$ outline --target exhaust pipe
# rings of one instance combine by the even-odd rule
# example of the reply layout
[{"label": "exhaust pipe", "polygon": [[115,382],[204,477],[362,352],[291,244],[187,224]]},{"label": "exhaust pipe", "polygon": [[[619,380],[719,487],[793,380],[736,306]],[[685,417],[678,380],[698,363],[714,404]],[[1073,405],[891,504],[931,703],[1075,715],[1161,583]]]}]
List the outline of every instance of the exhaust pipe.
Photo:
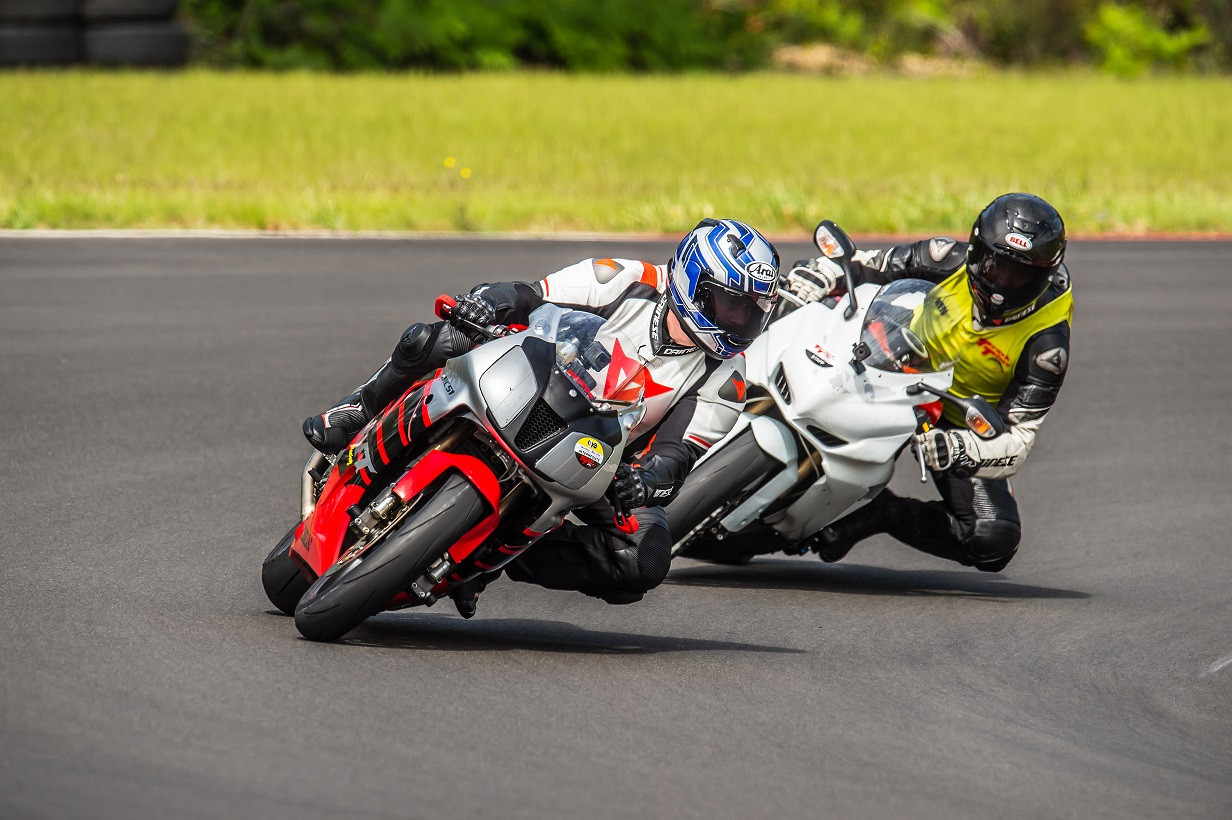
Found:
[{"label": "exhaust pipe", "polygon": [[305,519],[314,511],[316,502],[316,485],[330,464],[329,459],[323,454],[314,450],[312,454],[306,463],[301,479],[301,521]]}]

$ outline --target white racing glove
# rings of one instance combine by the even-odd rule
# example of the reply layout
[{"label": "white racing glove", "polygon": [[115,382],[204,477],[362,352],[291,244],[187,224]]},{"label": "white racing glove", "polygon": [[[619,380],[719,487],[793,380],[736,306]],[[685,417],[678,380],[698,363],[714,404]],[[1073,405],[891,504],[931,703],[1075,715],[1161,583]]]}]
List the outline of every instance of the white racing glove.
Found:
[{"label": "white racing glove", "polygon": [[785,285],[788,290],[804,302],[812,302],[819,301],[831,293],[845,277],[840,266],[825,256],[815,258],[797,261],[785,278]]},{"label": "white racing glove", "polygon": [[962,430],[951,430],[934,429],[918,434],[914,437],[914,445],[923,455],[925,465],[933,471],[942,472],[952,470],[970,475],[980,466],[980,455],[977,437],[973,433]]}]

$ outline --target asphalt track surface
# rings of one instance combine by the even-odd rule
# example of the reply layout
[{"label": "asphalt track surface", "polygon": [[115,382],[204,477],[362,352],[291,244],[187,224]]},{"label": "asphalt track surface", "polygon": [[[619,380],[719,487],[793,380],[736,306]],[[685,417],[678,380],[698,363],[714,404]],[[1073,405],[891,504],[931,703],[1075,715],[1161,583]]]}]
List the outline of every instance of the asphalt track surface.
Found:
[{"label": "asphalt track surface", "polygon": [[[667,258],[665,243],[516,241],[0,239],[0,418],[5,426],[0,491],[0,663],[0,817],[840,817],[1229,816],[1232,812],[1232,558],[1227,522],[1232,493],[1232,243],[1074,244],[1071,254],[1078,310],[1069,380],[1017,485],[1027,537],[1018,557],[1000,577],[950,565],[882,538],[861,545],[840,565],[781,557],[734,568],[683,561],[643,603],[622,607],[504,580],[487,591],[476,619],[464,622],[448,605],[379,616],[335,646],[302,641],[290,619],[272,613],[259,584],[260,560],[296,517],[298,474],[306,455],[299,420],[351,389],[385,358],[406,323],[429,314],[432,297],[483,280],[532,277],[587,255]],[[924,493],[906,462],[895,488]]]}]

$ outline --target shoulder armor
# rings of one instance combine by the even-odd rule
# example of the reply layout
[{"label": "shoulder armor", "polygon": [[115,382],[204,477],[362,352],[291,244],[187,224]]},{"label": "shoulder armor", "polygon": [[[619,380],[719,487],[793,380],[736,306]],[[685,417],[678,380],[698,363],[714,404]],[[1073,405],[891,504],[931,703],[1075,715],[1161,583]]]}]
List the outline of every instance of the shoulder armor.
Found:
[{"label": "shoulder armor", "polygon": [[624,266],[615,260],[609,258],[592,260],[592,267],[595,278],[600,284],[605,284],[611,281],[617,274],[623,270]]},{"label": "shoulder armor", "polygon": [[1025,346],[1022,358],[1027,367],[1027,375],[1029,380],[1047,383],[1059,383],[1063,380],[1068,367],[1070,327],[1068,321],[1063,321],[1037,333],[1030,338]]},{"label": "shoulder armor", "polygon": [[948,237],[940,236],[926,240],[922,240],[911,246],[910,268],[949,275],[959,269],[966,261],[967,244]]}]

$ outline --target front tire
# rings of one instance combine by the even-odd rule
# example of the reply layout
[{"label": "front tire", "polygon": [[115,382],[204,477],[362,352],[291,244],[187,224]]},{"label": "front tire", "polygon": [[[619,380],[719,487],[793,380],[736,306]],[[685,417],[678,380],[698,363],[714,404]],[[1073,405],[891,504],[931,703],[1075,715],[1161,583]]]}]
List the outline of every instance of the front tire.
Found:
[{"label": "front tire", "polygon": [[670,531],[675,541],[672,550],[673,557],[688,553],[681,550],[682,538],[722,507],[761,483],[765,478],[782,469],[782,464],[759,447],[751,427],[745,429],[719,452],[692,471],[678,494],[666,508]]},{"label": "front tire", "polygon": [[262,583],[268,598],[279,610],[288,615],[293,615],[298,602],[311,585],[311,581],[305,577],[299,567],[290,557],[290,548],[294,540],[298,525],[290,530],[278,543],[264,561],[262,569]]},{"label": "front tire", "polygon": [[369,617],[383,610],[392,598],[422,576],[428,567],[488,514],[488,508],[476,488],[462,474],[450,473],[438,490],[404,520],[398,529],[363,555],[325,573],[304,594],[295,610],[295,623],[302,635],[310,640],[331,641],[340,638]]}]

